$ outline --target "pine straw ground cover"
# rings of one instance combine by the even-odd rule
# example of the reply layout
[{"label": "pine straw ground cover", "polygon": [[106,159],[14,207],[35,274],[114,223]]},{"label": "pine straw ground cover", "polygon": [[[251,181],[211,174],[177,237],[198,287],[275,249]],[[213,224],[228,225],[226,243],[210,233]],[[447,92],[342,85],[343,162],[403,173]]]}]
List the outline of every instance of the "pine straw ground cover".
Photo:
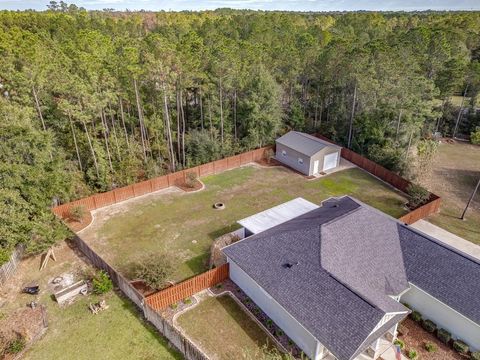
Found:
[{"label": "pine straw ground cover", "polygon": [[[176,254],[179,265],[173,280],[179,281],[205,271],[208,263],[210,248],[214,239],[239,227],[236,221],[297,197],[301,197],[318,204],[329,197],[349,194],[395,217],[399,217],[405,213],[403,205],[406,201],[404,196],[376,178],[357,168],[340,171],[319,179],[309,180],[285,167],[276,167],[262,168],[258,166],[246,166],[219,174],[200,178],[205,185],[203,190],[192,193],[185,193],[178,190],[171,189],[142,197],[101,209],[94,212],[94,222],[79,234],[86,241],[107,261],[126,275],[132,277],[132,264],[143,260],[146,255],[163,254],[166,250]],[[227,207],[223,210],[215,210],[212,205],[217,202],[222,202]]]},{"label": "pine straw ground cover", "polygon": [[[467,360],[470,358],[456,352],[450,347],[440,342],[435,335],[429,333],[420,326],[420,324],[415,322],[412,319],[408,318],[401,323],[400,330],[400,334],[399,338],[405,343],[404,353],[407,354],[410,349],[415,349],[419,355],[419,359],[424,360]],[[437,350],[433,352],[428,352],[425,348],[425,343],[433,343]],[[401,333],[403,328],[403,334]]]}]

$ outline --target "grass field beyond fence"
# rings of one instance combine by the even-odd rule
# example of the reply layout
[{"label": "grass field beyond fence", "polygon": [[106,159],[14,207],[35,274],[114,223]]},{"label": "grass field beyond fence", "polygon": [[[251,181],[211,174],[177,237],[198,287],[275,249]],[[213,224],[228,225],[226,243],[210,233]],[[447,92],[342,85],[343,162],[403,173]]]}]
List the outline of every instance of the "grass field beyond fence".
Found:
[{"label": "grass field beyond fence", "polygon": [[[283,167],[260,168],[256,166],[246,166],[214,175],[201,178],[207,188],[195,193],[185,193],[178,191],[154,194],[95,211],[95,222],[81,233],[81,237],[86,241],[108,262],[128,276],[132,276],[131,272],[132,264],[143,259],[146,254],[161,254],[167,250],[177,254],[179,265],[173,280],[179,281],[200,273],[206,270],[212,241],[219,236],[238,228],[236,221],[297,197],[302,197],[317,204],[326,199],[333,196],[351,195],[397,218],[407,212],[402,208],[406,200],[400,193],[364,171],[357,168],[341,171],[320,179],[307,181],[304,177]],[[216,210],[211,206],[216,202],[223,202],[226,206],[226,210]]]}]

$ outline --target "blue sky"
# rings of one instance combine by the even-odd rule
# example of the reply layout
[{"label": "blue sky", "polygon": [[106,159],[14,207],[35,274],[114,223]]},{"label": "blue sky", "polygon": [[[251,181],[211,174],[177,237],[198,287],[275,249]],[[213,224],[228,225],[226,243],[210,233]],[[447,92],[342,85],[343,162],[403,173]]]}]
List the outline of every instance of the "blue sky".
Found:
[{"label": "blue sky", "polygon": [[[225,7],[241,9],[272,10],[321,11],[346,10],[391,10],[395,11],[402,10],[406,11],[431,9],[436,10],[480,10],[480,0],[168,0],[77,0],[75,1],[65,1],[90,9],[96,9],[113,8],[119,10],[129,9],[134,10],[204,10]],[[31,9],[44,10],[49,1],[41,0],[0,0],[0,9],[18,10]]]}]

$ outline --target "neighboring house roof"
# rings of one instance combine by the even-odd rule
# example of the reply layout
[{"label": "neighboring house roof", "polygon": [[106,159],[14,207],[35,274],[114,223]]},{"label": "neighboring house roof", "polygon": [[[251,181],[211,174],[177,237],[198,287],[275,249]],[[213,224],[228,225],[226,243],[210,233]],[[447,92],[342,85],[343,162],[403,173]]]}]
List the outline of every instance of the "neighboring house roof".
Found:
[{"label": "neighboring house roof", "polygon": [[338,145],[328,142],[307,134],[295,131],[290,131],[276,140],[276,142],[308,156],[312,156],[327,147],[332,147],[336,148],[341,149]]},{"label": "neighboring house roof", "polygon": [[[409,281],[462,314],[480,323],[480,264],[467,256],[445,246],[389,216],[346,195],[341,198],[328,200],[316,209],[224,248],[224,253],[230,258],[339,359],[352,359],[364,350],[376,339],[374,335],[380,336],[407,314],[407,309],[388,295],[398,295],[408,288]],[[401,312],[378,330],[372,331],[385,314]]]},{"label": "neighboring house roof", "polygon": [[410,227],[400,225],[399,229],[402,249],[408,280],[416,286],[476,323],[480,325],[480,261],[420,232]]},{"label": "neighboring house roof", "polygon": [[292,200],[238,221],[239,224],[254,234],[261,232],[306,213],[319,207],[319,206],[302,198],[297,198]]}]

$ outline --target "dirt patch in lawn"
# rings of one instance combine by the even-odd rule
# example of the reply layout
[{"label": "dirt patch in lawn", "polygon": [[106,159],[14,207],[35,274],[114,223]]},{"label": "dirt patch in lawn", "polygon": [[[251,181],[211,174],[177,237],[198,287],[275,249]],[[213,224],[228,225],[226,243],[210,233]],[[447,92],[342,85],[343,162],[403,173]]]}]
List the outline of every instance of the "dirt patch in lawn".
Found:
[{"label": "dirt patch in lawn", "polygon": [[[408,318],[401,323],[399,339],[403,340],[405,344],[404,354],[407,355],[410,349],[415,349],[419,355],[419,359],[426,360],[466,360],[470,357],[458,353],[448,346],[439,341],[436,336],[424,330],[420,325],[409,318]],[[437,350],[434,352],[428,352],[425,348],[425,344],[430,343],[435,344]],[[402,334],[402,328],[404,329]]]}]

